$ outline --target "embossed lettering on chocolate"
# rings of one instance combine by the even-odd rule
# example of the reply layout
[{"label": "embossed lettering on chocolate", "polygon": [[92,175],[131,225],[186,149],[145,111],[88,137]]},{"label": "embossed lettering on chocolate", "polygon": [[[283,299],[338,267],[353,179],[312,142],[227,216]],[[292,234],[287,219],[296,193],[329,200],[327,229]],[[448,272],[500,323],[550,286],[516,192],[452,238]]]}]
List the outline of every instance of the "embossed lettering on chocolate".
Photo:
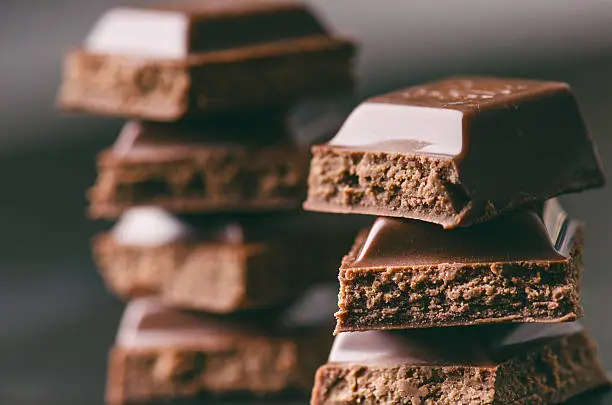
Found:
[{"label": "embossed lettering on chocolate", "polygon": [[563,83],[487,77],[454,77],[394,92],[367,100],[355,109],[339,132],[329,143],[313,147],[308,198],[304,205],[307,210],[331,212],[368,214],[410,218],[441,224],[446,228],[469,225],[491,219],[503,213],[562,194],[602,186],[604,178],[595,148],[570,87]]}]

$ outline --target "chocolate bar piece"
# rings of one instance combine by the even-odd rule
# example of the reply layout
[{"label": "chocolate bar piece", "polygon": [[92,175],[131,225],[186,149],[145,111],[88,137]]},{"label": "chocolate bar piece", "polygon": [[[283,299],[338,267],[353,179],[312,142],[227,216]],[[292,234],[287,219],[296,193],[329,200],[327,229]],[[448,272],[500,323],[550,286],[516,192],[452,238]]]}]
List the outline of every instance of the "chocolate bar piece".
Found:
[{"label": "chocolate bar piece", "polygon": [[510,325],[486,325],[450,328],[398,331],[375,331],[341,334],[337,336],[327,364],[318,370],[311,400],[311,405],[340,404],[536,404],[559,403],[588,390],[608,384],[593,341],[578,322],[552,325],[534,324]]},{"label": "chocolate bar piece", "polygon": [[500,322],[559,322],[575,320],[583,315],[579,297],[579,281],[583,266],[583,226],[578,222],[569,219],[554,200],[543,208],[547,224],[533,211],[519,211],[485,223],[466,228],[444,230],[437,225],[414,220],[383,217],[377,219],[371,229],[358,237],[351,251],[343,260],[339,273],[340,287],[336,332],[378,329],[395,329],[433,327]]},{"label": "chocolate bar piece", "polygon": [[491,219],[503,213],[562,194],[602,186],[604,178],[593,144],[569,86],[563,83],[481,77],[461,77],[442,80],[398,91],[368,100],[355,110],[335,137],[327,144],[314,147],[309,182],[308,198],[304,206],[307,210],[347,213],[357,213],[409,218],[441,224],[446,228],[469,225]]},{"label": "chocolate bar piece", "polygon": [[94,218],[115,218],[128,208],[146,205],[154,205],[173,212],[267,211],[295,209],[299,206],[305,194],[308,159],[308,153],[291,142],[281,129],[252,129],[244,134],[223,132],[217,127],[211,129],[190,124],[176,126],[150,123],[130,122],[125,127],[113,147],[101,153],[98,159],[99,176],[96,185],[89,191],[90,215]]},{"label": "chocolate bar piece", "polygon": [[133,117],[158,121],[174,121],[190,116],[210,115],[289,104],[304,96],[347,91],[352,87],[351,65],[355,47],[350,40],[331,36],[306,7],[293,2],[234,0],[210,0],[198,2],[170,3],[166,6],[112,9],[102,16],[81,48],[70,53],[65,61],[64,80],[59,99],[60,106],[67,110],[81,110],[97,113]]},{"label": "chocolate bar piece", "polygon": [[241,317],[214,317],[209,315],[181,312],[164,307],[153,298],[140,298],[129,303],[122,321],[115,345],[110,354],[107,400],[108,405],[139,404],[208,395],[230,396],[235,395],[268,396],[309,393],[316,368],[324,362],[331,346],[330,315],[334,292],[330,290],[315,290],[286,311],[278,314],[264,314]]},{"label": "chocolate bar piece", "polygon": [[[291,302],[312,283],[336,281],[339,258],[350,247],[351,241],[361,222],[308,213],[247,216],[189,216],[177,217],[158,208],[147,207],[128,210],[110,232],[98,235],[94,240],[94,257],[109,289],[125,299],[152,294],[159,295],[162,302],[172,307],[201,310],[214,313],[225,313],[282,306]],[[323,225],[327,231],[321,232]]]}]

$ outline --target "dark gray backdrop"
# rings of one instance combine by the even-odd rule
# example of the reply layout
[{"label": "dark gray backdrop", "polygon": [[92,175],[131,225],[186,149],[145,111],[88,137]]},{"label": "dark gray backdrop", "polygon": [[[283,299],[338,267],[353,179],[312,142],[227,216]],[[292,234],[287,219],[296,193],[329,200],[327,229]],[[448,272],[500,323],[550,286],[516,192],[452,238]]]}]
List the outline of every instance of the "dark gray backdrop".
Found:
[{"label": "dark gray backdrop", "polygon": [[[0,236],[0,404],[101,404],[106,349],[111,343],[122,305],[106,294],[88,254],[89,237],[107,224],[86,222],[83,192],[94,180],[94,154],[112,142],[121,124],[120,120],[89,117],[59,117],[53,107],[62,53],[80,41],[99,14],[119,0],[2,0],[0,10],[0,225],[4,231]],[[312,2],[337,29],[361,39],[364,48],[359,59],[360,97],[447,74],[484,73],[541,77],[568,81],[573,85],[600,150],[609,179],[612,175],[612,122],[612,1],[540,0],[491,1],[319,0]],[[569,212],[588,221],[587,273],[583,282],[586,321],[599,341],[607,367],[612,368],[612,330],[608,309],[612,304],[609,263],[612,188],[562,198]]]}]

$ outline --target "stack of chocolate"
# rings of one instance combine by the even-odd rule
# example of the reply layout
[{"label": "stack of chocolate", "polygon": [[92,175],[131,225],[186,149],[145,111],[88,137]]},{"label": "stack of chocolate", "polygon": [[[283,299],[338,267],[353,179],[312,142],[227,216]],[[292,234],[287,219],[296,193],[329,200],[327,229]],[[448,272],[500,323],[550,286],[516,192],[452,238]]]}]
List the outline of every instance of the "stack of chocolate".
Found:
[{"label": "stack of chocolate", "polygon": [[298,299],[313,284],[333,274],[342,241],[337,232],[321,233],[321,217],[297,212],[306,192],[308,153],[295,142],[288,120],[290,109],[304,98],[348,91],[352,86],[351,66],[355,48],[351,41],[330,35],[308,9],[294,2],[205,0],[146,8],[119,8],[108,11],[97,23],[82,48],[68,54],[59,105],[67,110],[77,110],[130,118],[113,147],[102,152],[98,160],[99,178],[89,194],[92,218],[119,219],[113,230],[94,238],[95,257],[109,289],[129,302],[109,361],[108,404],[141,403],[211,394],[279,394],[287,392],[309,392],[316,367],[324,362],[332,340],[324,321],[329,312],[306,311]]},{"label": "stack of chocolate", "polygon": [[554,196],[604,185],[604,181],[597,155],[570,88],[562,83],[479,77],[459,77],[438,81],[373,98],[359,105],[330,143],[314,147],[306,208],[315,211],[380,215],[370,229],[361,232],[339,269],[340,288],[336,330],[337,336],[327,364],[318,369],[311,404],[532,404],[557,403],[607,383],[594,343],[580,322],[579,280],[583,269],[583,224],[567,217]]}]

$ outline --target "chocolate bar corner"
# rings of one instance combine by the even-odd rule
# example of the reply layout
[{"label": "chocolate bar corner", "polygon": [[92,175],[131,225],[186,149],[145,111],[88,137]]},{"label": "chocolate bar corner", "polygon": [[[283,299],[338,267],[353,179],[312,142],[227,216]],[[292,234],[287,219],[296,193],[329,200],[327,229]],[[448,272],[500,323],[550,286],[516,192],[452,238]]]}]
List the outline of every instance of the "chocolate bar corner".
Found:
[{"label": "chocolate bar corner", "polygon": [[351,69],[355,46],[351,40],[330,35],[309,10],[296,3],[250,2],[245,0],[228,2],[174,3],[152,7],[115,8],[104,14],[93,28],[82,47],[70,53],[66,59],[59,103],[62,109],[159,121],[173,122],[190,117],[211,116],[268,109],[293,103],[306,96],[350,91],[353,84]]},{"label": "chocolate bar corner", "polygon": [[[597,347],[580,323],[563,323],[554,325],[539,324],[466,326],[447,329],[417,329],[402,331],[376,331],[344,333],[336,337],[328,363],[318,370],[313,390],[311,404],[318,405],[338,403],[337,399],[341,397],[341,403],[371,403],[384,404],[407,403],[475,403],[481,404],[538,403],[559,403],[598,387],[610,386],[598,356]],[[551,371],[557,378],[548,378]],[[376,389],[371,387],[376,380]]]},{"label": "chocolate bar corner", "polygon": [[331,296],[323,290],[315,290],[282,312],[226,317],[183,312],[164,306],[156,298],[142,298],[133,300],[128,304],[121,323],[115,344],[109,356],[109,378],[107,388],[108,401],[114,404],[140,404],[198,397],[239,398],[247,393],[260,398],[293,397],[309,392],[316,367],[323,363],[331,346],[329,319]]},{"label": "chocolate bar corner", "polygon": [[570,88],[562,83],[480,77],[459,77],[434,82],[394,92],[365,101],[354,110],[338,133],[329,143],[313,147],[313,156],[309,178],[309,190],[305,208],[316,211],[365,214],[409,218],[441,224],[446,228],[469,226],[565,193],[577,192],[604,185],[604,178],[594,146]]}]

